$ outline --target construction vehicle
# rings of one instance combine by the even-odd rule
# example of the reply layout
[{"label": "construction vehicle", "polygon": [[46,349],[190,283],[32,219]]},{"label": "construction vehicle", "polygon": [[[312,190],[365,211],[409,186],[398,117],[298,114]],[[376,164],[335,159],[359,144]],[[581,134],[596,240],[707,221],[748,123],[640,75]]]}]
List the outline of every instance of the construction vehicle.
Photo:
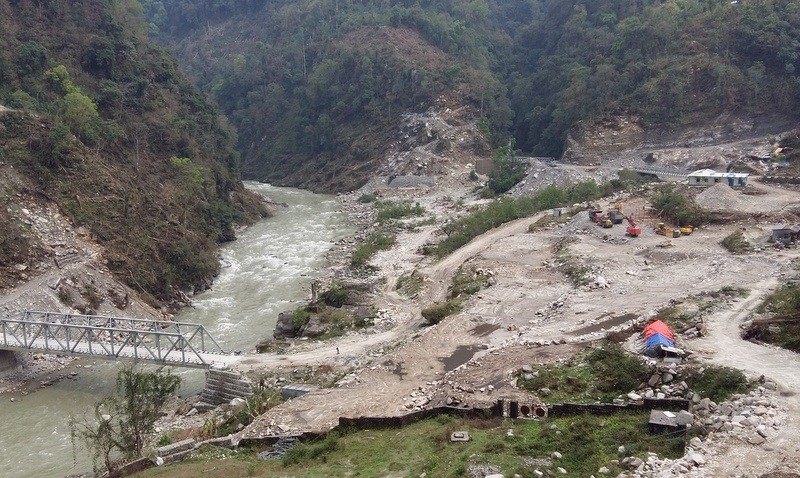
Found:
[{"label": "construction vehicle", "polygon": [[621,224],[625,218],[625,215],[618,209],[617,209],[610,211],[608,214],[609,219],[615,224]]},{"label": "construction vehicle", "polygon": [[689,226],[680,227],[679,229],[681,233],[681,235],[686,236],[687,236],[693,233],[693,232],[696,228],[691,225],[687,225]]},{"label": "construction vehicle", "polygon": [[605,228],[609,228],[613,227],[613,223],[608,214],[604,214],[604,210],[596,210],[594,209],[589,211],[589,216],[592,221],[599,226]]},{"label": "construction vehicle", "polygon": [[656,225],[655,232],[658,234],[666,236],[664,237],[676,238],[680,237],[681,233],[680,229],[676,229],[668,228],[662,221]]},{"label": "construction vehicle", "polygon": [[628,223],[629,224],[626,230],[626,235],[633,237],[637,237],[641,234],[642,230],[641,229],[630,216],[624,216]]}]

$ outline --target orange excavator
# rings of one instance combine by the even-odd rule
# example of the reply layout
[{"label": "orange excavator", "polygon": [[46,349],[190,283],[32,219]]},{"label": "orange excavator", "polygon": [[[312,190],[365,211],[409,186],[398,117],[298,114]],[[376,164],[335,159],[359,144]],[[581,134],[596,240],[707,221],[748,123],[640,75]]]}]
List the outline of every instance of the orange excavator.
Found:
[{"label": "orange excavator", "polygon": [[642,230],[635,222],[632,217],[626,215],[625,218],[629,224],[626,230],[626,235],[633,237],[637,237],[641,234]]}]

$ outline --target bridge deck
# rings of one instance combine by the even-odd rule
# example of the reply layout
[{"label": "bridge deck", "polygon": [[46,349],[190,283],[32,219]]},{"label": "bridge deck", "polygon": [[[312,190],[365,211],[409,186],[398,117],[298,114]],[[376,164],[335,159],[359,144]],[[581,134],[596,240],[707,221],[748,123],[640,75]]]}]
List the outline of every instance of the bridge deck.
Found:
[{"label": "bridge deck", "polygon": [[[176,366],[206,368],[214,364],[227,365],[239,358],[225,353],[202,325],[189,323],[81,315],[26,311],[19,319],[0,319],[0,348],[12,350],[23,350],[50,353],[89,356],[115,360],[119,359],[151,362]],[[207,345],[213,347],[212,351],[205,350]]]},{"label": "bridge deck", "polygon": [[685,170],[664,168],[652,167],[638,167],[633,170],[639,173],[665,177],[669,177],[684,178],[688,176],[692,171]]}]

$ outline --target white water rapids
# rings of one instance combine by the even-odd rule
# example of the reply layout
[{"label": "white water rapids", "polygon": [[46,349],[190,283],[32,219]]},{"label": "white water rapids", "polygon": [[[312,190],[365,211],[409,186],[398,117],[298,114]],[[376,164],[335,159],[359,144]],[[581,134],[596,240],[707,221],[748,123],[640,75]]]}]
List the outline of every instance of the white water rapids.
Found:
[{"label": "white water rapids", "polygon": [[[296,308],[307,296],[312,279],[326,266],[325,254],[335,242],[354,232],[334,198],[296,189],[280,188],[258,183],[247,183],[248,188],[289,206],[278,208],[274,217],[263,220],[239,234],[237,241],[225,245],[222,250],[223,269],[210,290],[195,297],[192,307],[186,309],[175,319],[203,324],[225,350],[251,352],[259,340],[271,336],[279,312]],[[78,375],[27,395],[15,394],[0,396],[0,478],[55,478],[91,470],[91,461],[86,451],[80,448],[74,458],[68,423],[70,415],[81,415],[103,396],[112,393],[117,367],[114,363],[82,359],[68,369],[77,371]],[[196,370],[172,369],[183,378],[181,396],[199,393],[203,385],[203,372]]]}]

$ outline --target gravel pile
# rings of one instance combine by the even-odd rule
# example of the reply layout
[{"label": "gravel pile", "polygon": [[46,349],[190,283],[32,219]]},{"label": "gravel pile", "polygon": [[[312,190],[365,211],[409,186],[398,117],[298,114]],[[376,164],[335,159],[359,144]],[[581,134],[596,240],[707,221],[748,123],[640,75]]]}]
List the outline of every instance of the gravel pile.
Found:
[{"label": "gravel pile", "polygon": [[741,195],[724,183],[717,183],[696,196],[695,201],[699,206],[707,210],[714,211],[732,211],[743,212],[749,209],[749,201],[745,200]]}]

